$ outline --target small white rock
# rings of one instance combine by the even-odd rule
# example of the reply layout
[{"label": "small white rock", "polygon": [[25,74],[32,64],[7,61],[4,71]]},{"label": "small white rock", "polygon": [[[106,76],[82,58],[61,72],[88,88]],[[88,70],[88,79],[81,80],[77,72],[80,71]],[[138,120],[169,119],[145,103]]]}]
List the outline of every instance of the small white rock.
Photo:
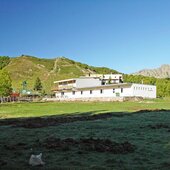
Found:
[{"label": "small white rock", "polygon": [[44,165],[46,163],[43,162],[41,156],[42,158],[42,153],[38,154],[40,155],[36,155],[32,154],[29,160],[29,165],[36,166],[40,165]]}]

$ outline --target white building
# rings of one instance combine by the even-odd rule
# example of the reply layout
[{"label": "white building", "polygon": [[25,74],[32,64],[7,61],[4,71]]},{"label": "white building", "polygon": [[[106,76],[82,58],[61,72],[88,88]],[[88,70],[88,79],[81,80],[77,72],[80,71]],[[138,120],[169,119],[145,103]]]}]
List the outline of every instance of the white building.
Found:
[{"label": "white building", "polygon": [[123,83],[123,79],[121,74],[116,74],[118,75],[97,75],[82,77],[78,78],[55,81],[56,87],[54,91],[55,93],[56,98],[61,99],[75,99],[79,100],[92,99],[110,99],[128,97],[133,97],[152,98],[156,98],[156,86],[152,85],[139,84],[129,83]]}]

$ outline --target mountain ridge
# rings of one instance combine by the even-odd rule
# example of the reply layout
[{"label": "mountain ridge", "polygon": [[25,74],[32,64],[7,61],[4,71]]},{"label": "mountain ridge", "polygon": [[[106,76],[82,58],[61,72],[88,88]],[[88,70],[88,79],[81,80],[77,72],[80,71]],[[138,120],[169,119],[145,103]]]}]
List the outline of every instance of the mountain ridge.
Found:
[{"label": "mountain ridge", "polygon": [[154,69],[143,69],[135,73],[132,74],[134,75],[139,75],[151,77],[160,78],[170,78],[170,64],[163,64],[159,67]]}]

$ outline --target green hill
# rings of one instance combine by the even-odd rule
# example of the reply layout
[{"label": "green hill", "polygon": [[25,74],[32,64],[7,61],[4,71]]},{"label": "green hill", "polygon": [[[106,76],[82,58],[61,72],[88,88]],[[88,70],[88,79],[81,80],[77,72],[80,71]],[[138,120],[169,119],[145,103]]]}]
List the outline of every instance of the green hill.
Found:
[{"label": "green hill", "polygon": [[[53,59],[49,59],[39,58],[31,56],[26,55],[22,55],[22,56],[14,58],[7,57],[3,56],[0,56],[0,69],[3,69],[9,72],[12,82],[13,88],[18,91],[22,89],[22,85],[21,85],[23,81],[27,81],[27,89],[28,89],[32,90],[36,79],[38,76],[41,80],[43,87],[44,90],[48,93],[50,93],[52,88],[54,87],[54,81],[69,78],[75,78],[90,73],[108,74],[113,73],[119,73],[118,71],[104,67],[99,67],[89,66],[89,65],[74,61],[64,57],[58,57]],[[129,75],[125,74],[123,75],[124,79],[124,82],[139,83],[149,84],[156,85],[157,87],[157,96],[159,97],[170,96],[170,79],[168,78],[164,79],[160,79],[153,77],[148,77],[140,75]]]},{"label": "green hill", "polygon": [[47,59],[34,57],[32,56],[22,55],[22,56],[14,58],[9,58],[9,62],[5,62],[8,64],[4,64],[3,69],[4,69],[9,72],[10,76],[11,76],[13,88],[16,90],[20,90],[22,87],[21,85],[23,81],[27,80],[27,88],[29,89],[33,89],[34,84],[37,77],[41,79],[43,86],[46,92],[50,92],[54,84],[52,83],[56,80],[78,77],[89,73],[118,73],[118,71],[104,67],[99,67],[89,66],[89,65],[74,61],[64,57],[58,57],[54,59]]}]

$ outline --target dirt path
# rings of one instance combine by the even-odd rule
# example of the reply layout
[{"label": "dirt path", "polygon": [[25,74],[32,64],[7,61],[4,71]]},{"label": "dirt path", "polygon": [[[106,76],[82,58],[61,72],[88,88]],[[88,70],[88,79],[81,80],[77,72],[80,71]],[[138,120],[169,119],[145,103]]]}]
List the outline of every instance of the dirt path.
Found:
[{"label": "dirt path", "polygon": [[58,67],[58,63],[59,59],[57,57],[56,60],[55,59],[53,70],[50,72],[52,73],[56,72],[57,68],[58,70],[57,72],[61,71],[60,70],[61,69],[56,67]]}]

